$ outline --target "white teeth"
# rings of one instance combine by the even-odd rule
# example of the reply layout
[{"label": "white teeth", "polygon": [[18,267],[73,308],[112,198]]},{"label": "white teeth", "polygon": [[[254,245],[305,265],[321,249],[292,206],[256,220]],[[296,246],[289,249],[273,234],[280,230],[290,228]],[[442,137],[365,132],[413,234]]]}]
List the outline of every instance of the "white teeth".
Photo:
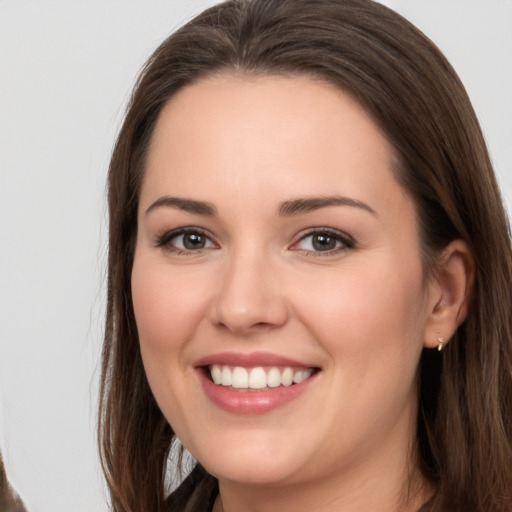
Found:
[{"label": "white teeth", "polygon": [[235,388],[249,388],[249,375],[246,369],[242,367],[234,367],[232,374],[232,386]]},{"label": "white teeth", "polygon": [[281,376],[281,382],[283,386],[290,386],[293,382],[293,372],[291,368],[285,368]]},{"label": "white teeth", "polygon": [[304,381],[311,376],[313,370],[309,369],[308,370],[304,370],[295,372],[293,379],[293,382],[297,384],[302,382]]},{"label": "white teeth", "polygon": [[277,387],[281,385],[281,374],[278,368],[272,367],[268,373],[267,378],[267,383],[268,387],[272,388]]},{"label": "white teeth", "polygon": [[262,389],[267,387],[267,377],[266,373],[263,368],[259,367],[251,369],[249,376],[248,383],[248,387],[252,389]]},{"label": "white teeth", "polygon": [[272,367],[267,371],[262,367],[255,367],[251,369],[247,369],[243,367],[232,367],[214,364],[210,368],[211,378],[215,384],[227,387],[231,386],[237,389],[251,389],[258,390],[266,388],[275,388],[281,386],[287,387],[293,384],[298,384],[308,379],[313,373],[313,369],[306,369],[294,370],[290,367],[280,368],[276,367]]},{"label": "white teeth", "polygon": [[225,366],[222,370],[222,380],[221,384],[224,386],[231,386],[232,384],[232,374],[231,370],[227,367]]},{"label": "white teeth", "polygon": [[213,382],[218,385],[222,384],[222,372],[221,368],[217,365],[213,365],[211,368],[211,374]]}]

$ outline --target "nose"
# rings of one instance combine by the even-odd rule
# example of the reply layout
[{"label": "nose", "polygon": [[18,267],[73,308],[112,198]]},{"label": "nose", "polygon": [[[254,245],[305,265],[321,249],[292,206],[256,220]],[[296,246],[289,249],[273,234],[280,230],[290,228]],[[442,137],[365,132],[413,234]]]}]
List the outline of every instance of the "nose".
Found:
[{"label": "nose", "polygon": [[234,254],[226,264],[224,271],[218,278],[219,282],[218,292],[213,300],[211,314],[212,321],[216,326],[238,335],[248,335],[270,329],[278,328],[287,322],[289,313],[283,289],[280,285],[278,271],[272,263],[271,258],[265,258],[253,250],[237,257]]}]

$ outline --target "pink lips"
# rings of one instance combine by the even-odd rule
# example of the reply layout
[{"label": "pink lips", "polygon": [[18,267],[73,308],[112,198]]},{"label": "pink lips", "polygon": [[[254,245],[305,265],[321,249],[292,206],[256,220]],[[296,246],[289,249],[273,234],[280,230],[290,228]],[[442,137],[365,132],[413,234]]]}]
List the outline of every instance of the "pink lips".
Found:
[{"label": "pink lips", "polygon": [[262,390],[239,390],[215,384],[208,378],[205,367],[216,364],[221,365],[238,366],[247,368],[276,366],[281,367],[304,368],[311,368],[308,364],[274,354],[261,352],[249,354],[229,353],[216,354],[202,358],[196,362],[195,367],[199,376],[203,389],[210,400],[220,408],[231,413],[247,415],[265,413],[285,405],[302,395],[317,377],[316,373],[306,380],[298,384],[273,388],[266,388]]},{"label": "pink lips", "polygon": [[295,360],[270,353],[258,352],[247,354],[227,352],[204,357],[195,363],[195,367],[202,366],[207,366],[215,364],[221,364],[233,366],[253,367],[262,366],[279,366],[302,367],[308,367],[308,365]]}]

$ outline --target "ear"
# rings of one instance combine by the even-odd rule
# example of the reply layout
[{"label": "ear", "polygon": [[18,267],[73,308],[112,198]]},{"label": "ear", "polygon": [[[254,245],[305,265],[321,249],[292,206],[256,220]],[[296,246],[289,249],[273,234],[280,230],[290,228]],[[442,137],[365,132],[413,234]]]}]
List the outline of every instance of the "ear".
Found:
[{"label": "ear", "polygon": [[468,245],[463,240],[455,240],[448,245],[442,254],[435,274],[429,283],[427,319],[425,333],[424,346],[428,348],[439,348],[440,340],[444,346],[454,334],[457,329],[466,319],[473,290],[475,270],[474,258]]}]

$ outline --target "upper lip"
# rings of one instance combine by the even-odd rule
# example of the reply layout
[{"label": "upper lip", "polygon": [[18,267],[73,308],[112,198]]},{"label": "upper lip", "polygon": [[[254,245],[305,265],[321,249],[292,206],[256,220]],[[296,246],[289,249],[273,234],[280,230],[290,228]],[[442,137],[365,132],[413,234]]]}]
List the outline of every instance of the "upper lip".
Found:
[{"label": "upper lip", "polygon": [[236,366],[243,367],[274,366],[306,368],[310,368],[315,367],[310,364],[276,354],[264,352],[245,353],[229,352],[223,352],[206,356],[198,360],[194,366],[199,367],[210,366],[215,364],[220,365]]}]

